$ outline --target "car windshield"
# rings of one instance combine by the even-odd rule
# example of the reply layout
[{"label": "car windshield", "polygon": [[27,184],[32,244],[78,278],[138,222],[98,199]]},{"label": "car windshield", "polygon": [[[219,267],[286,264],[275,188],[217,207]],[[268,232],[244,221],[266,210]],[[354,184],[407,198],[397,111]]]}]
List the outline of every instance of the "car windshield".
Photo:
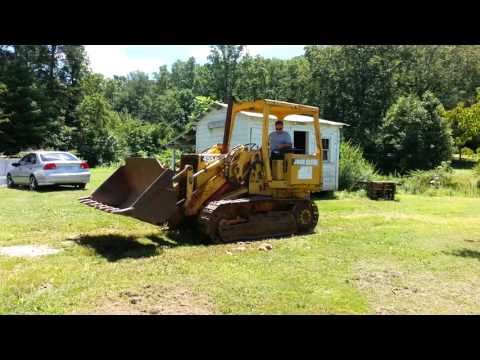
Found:
[{"label": "car windshield", "polygon": [[41,154],[40,156],[42,160],[43,161],[75,161],[79,160],[73,155],[68,153],[48,153],[46,154]]}]

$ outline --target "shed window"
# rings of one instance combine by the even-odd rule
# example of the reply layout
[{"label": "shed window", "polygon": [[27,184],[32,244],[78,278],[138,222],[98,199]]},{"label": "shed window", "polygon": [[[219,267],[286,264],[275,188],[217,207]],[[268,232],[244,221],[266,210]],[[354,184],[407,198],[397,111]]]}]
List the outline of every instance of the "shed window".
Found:
[{"label": "shed window", "polygon": [[323,158],[323,161],[330,161],[330,143],[329,139],[322,139]]}]

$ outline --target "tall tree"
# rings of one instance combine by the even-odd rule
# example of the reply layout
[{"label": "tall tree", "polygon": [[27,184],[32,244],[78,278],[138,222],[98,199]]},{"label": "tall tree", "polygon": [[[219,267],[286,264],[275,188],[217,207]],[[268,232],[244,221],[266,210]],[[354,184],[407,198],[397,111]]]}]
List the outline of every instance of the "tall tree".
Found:
[{"label": "tall tree", "polygon": [[172,76],[168,70],[166,65],[162,65],[157,73],[154,73],[153,76],[155,80],[156,83],[155,90],[158,94],[162,94],[172,86],[171,83],[172,82],[171,78]]},{"label": "tall tree", "polygon": [[480,136],[480,90],[477,97],[477,102],[469,107],[465,107],[464,102],[460,103],[454,108],[446,112],[446,117],[449,122],[452,132],[454,143],[459,153],[461,160],[462,152],[462,148],[468,143],[473,141],[476,137]]},{"label": "tall tree", "polygon": [[8,90],[5,84],[1,82],[0,83],[0,141],[2,141],[2,134],[4,133],[2,130],[2,123],[4,127],[10,120],[7,113],[6,114],[5,109],[8,105],[6,103],[6,99],[5,95],[7,94]]},{"label": "tall tree", "polygon": [[0,94],[0,103],[3,107],[2,111],[9,115],[9,121],[0,123],[0,153],[12,154],[29,147],[39,147],[45,142],[45,138],[49,133],[50,124],[47,118],[43,117],[41,107],[42,97],[41,90],[36,86],[34,70],[35,58],[35,48],[30,46],[15,46],[2,52],[0,79],[0,83],[3,83],[3,90]]},{"label": "tall tree", "polygon": [[267,83],[268,79],[267,78],[268,74],[265,60],[261,56],[252,57],[247,54],[238,65],[238,80],[235,88],[235,92],[238,98],[242,100],[254,100],[266,97]]},{"label": "tall tree", "polygon": [[196,75],[195,72],[196,63],[194,57],[190,57],[187,61],[178,60],[172,64],[171,77],[172,86],[178,89],[188,89],[192,90],[194,88]]},{"label": "tall tree", "polygon": [[282,85],[282,92],[285,100],[290,102],[301,103],[308,103],[308,87],[305,86],[310,83],[310,73],[309,62],[302,56],[300,56],[286,61],[286,75]]},{"label": "tall tree", "polygon": [[345,135],[355,143],[362,146],[367,157],[376,153],[375,146],[375,139],[382,123],[382,119],[386,111],[395,98],[395,83],[393,74],[398,62],[394,59],[395,47],[391,46],[330,46],[325,48],[312,46],[306,48],[306,56],[312,70],[312,85],[310,102],[319,106],[324,117],[334,120],[345,122],[352,125],[345,130]]},{"label": "tall tree", "polygon": [[244,53],[244,45],[216,45],[211,47],[211,51],[207,58],[209,62],[208,62],[207,67],[215,84],[215,96],[219,99],[227,101],[228,97],[232,95],[238,76],[238,64]]},{"label": "tall tree", "polygon": [[151,97],[152,95],[154,84],[149,78],[149,75],[145,73],[140,71],[135,71],[137,72],[132,72],[127,75],[126,79],[124,96],[120,100],[120,107],[126,109],[130,113],[137,117],[141,117],[141,114],[144,110],[141,105],[141,102],[150,101],[143,98],[147,97]]},{"label": "tall tree", "polygon": [[66,95],[65,110],[65,125],[73,127],[78,127],[79,123],[75,116],[75,110],[82,100],[83,96],[82,80],[88,75],[88,58],[84,46],[76,45],[63,45],[64,58],[62,60],[63,66],[59,75],[61,81],[65,84],[66,88],[65,95]]},{"label": "tall tree", "polygon": [[310,64],[311,76],[309,102],[318,105],[325,117],[345,122],[351,125],[344,133],[348,139],[362,146],[368,159],[373,160],[377,154],[376,141],[386,112],[399,96],[407,96],[413,94],[420,97],[427,91],[433,92],[448,110],[461,100],[471,103],[475,96],[474,90],[479,81],[480,47],[476,46],[463,47],[457,46],[407,46],[331,46],[325,47],[307,46],[305,55]]}]

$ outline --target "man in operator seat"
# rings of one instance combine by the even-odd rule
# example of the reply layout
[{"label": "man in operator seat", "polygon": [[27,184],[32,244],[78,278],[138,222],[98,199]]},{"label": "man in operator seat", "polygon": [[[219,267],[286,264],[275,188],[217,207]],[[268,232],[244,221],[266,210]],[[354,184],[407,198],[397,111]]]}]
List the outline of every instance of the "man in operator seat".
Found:
[{"label": "man in operator seat", "polygon": [[269,134],[269,140],[271,155],[271,160],[282,160],[284,157],[285,151],[292,147],[292,143],[291,138],[288,132],[283,131],[283,121],[279,120],[275,122],[275,129],[277,130]]}]

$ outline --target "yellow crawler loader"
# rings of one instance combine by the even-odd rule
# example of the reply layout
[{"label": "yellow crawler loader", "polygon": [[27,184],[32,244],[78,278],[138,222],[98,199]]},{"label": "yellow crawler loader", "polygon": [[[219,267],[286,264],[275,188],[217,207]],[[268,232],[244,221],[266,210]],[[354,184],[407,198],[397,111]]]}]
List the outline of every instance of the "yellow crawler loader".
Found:
[{"label": "yellow crawler loader", "polygon": [[[139,220],[156,225],[168,224],[170,228],[180,228],[193,224],[213,242],[223,243],[312,232],[318,221],[318,210],[314,202],[310,200],[310,193],[322,190],[322,144],[320,140],[319,109],[315,107],[271,100],[262,100],[236,103],[229,100],[223,143],[215,145],[206,151],[198,154],[182,154],[178,173],[163,167],[156,159],[126,158],[126,164],[117,170],[90,196],[79,199],[81,203],[109,213],[133,217]],[[271,114],[279,120],[294,114],[312,116],[315,133],[316,150],[314,155],[297,154],[294,150],[285,152],[283,159],[271,159],[269,148],[269,125]],[[242,111],[263,113],[262,144],[247,144],[231,147],[231,139],[237,114]]]}]

